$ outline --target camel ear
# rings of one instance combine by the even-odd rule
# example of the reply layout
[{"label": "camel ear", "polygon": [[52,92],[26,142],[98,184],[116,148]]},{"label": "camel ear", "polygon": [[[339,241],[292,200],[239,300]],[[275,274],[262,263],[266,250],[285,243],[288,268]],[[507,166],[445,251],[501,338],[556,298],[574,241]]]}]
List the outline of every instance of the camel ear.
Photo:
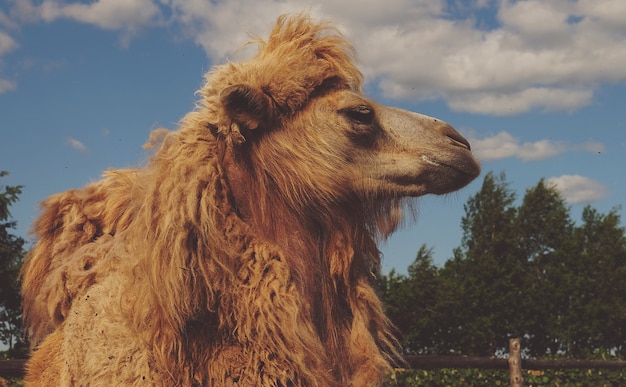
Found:
[{"label": "camel ear", "polygon": [[224,107],[227,113],[233,121],[251,130],[256,129],[268,121],[271,116],[272,102],[269,96],[265,94],[262,90],[243,84],[229,86],[220,92],[220,100]]}]

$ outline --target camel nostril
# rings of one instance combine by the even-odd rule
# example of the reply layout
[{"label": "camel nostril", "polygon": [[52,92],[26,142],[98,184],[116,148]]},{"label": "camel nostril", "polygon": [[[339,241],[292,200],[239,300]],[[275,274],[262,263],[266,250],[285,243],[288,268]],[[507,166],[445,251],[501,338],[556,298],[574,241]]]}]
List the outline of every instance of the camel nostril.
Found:
[{"label": "camel nostril", "polygon": [[469,142],[454,129],[451,126],[447,125],[446,126],[442,128],[442,134],[443,134],[447,137],[452,140],[452,145],[463,147],[469,150],[471,150],[471,148]]},{"label": "camel nostril", "polygon": [[449,138],[453,140],[453,145],[455,145],[467,148],[468,150],[472,150],[471,149],[469,142],[466,139],[461,136],[448,136]]}]

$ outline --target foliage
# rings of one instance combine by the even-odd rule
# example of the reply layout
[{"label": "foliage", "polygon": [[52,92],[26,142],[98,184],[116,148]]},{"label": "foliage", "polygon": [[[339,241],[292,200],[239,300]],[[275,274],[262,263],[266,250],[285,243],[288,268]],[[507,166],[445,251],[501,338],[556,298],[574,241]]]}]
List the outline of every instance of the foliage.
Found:
[{"label": "foliage", "polygon": [[516,195],[509,187],[505,176],[488,173],[480,190],[466,202],[462,223],[463,235],[460,245],[443,267],[436,267],[432,261],[432,249],[422,245],[406,276],[393,271],[381,278],[383,297],[391,320],[397,325],[406,354],[461,354],[475,356],[493,356],[508,352],[508,340],[512,337],[521,337],[525,357],[555,357],[591,358],[601,353],[626,357],[626,238],[617,208],[604,215],[589,206],[584,208],[579,225],[570,218],[570,210],[558,192],[542,180],[526,191],[520,205],[516,206]]},{"label": "foliage", "polygon": [[474,386],[478,387],[487,386],[508,386],[508,371],[502,370],[457,369],[441,369],[439,370],[407,370],[399,371],[388,381],[387,386],[409,387],[418,386],[466,386],[470,387]]},{"label": "foliage", "polygon": [[[509,370],[448,369],[439,370],[405,370],[399,371],[387,381],[386,386],[409,387],[428,386],[432,387],[505,386],[509,386]],[[622,386],[626,376],[626,370],[571,369],[573,370],[547,370],[543,371],[533,370],[523,370],[524,386],[531,387],[577,386],[584,387],[615,387]]]},{"label": "foliage", "polygon": [[569,215],[569,210],[557,191],[546,186],[543,178],[536,186],[526,191],[523,201],[517,212],[516,221],[516,231],[519,235],[519,247],[517,253],[522,261],[524,268],[520,302],[520,306],[524,311],[525,325],[521,334],[525,334],[524,346],[534,355],[555,354],[562,350],[562,337],[560,317],[553,315],[554,311],[561,310],[564,304],[564,298],[569,290],[564,284],[569,276],[562,266],[575,258],[573,239],[574,224]]},{"label": "foliage", "polygon": [[16,378],[4,379],[0,376],[0,386],[15,387],[22,387],[24,384],[22,379],[20,378]]},{"label": "foliage", "polygon": [[447,262],[441,273],[451,288],[451,297],[456,301],[453,309],[449,310],[449,319],[448,324],[453,332],[449,337],[448,347],[456,352],[488,356],[494,355],[498,348],[508,348],[508,337],[519,335],[520,330],[517,317],[510,311],[511,299],[521,288],[521,265],[516,249],[519,244],[518,235],[515,229],[515,209],[513,205],[516,196],[508,187],[503,174],[498,177],[488,174],[485,178],[481,189],[477,194],[470,198],[464,208],[466,213],[462,220],[463,235],[460,248],[455,249],[453,258]]},{"label": "foliage", "polygon": [[[16,222],[11,220],[10,205],[17,201],[21,191],[21,186],[0,186],[0,341],[9,347],[8,353],[12,356],[24,355],[26,348],[21,339],[21,298],[18,283],[19,272],[24,255],[24,240],[12,234],[12,230],[16,227]],[[0,178],[6,176],[8,172],[0,171]]]},{"label": "foliage", "polygon": [[388,314],[398,329],[403,335],[406,352],[416,354],[436,351],[438,343],[436,338],[439,333],[438,321],[440,317],[436,308],[436,302],[444,296],[439,292],[443,289],[439,284],[437,269],[432,262],[432,250],[423,245],[418,252],[415,260],[408,268],[409,276],[398,275],[393,269],[384,279],[386,290],[384,294]]}]

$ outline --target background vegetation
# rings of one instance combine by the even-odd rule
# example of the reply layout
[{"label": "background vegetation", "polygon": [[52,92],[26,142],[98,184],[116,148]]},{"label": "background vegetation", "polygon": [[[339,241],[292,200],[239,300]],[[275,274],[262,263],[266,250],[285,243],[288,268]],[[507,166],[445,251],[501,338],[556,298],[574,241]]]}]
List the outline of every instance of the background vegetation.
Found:
[{"label": "background vegetation", "polygon": [[[542,180],[527,190],[518,207],[515,193],[509,189],[505,176],[490,173],[485,176],[481,189],[467,201],[461,224],[464,233],[460,245],[442,268],[433,264],[431,248],[423,244],[404,276],[394,271],[380,277],[382,294],[389,316],[396,325],[406,354],[433,355],[503,356],[508,353],[508,339],[522,337],[523,358],[622,359],[626,358],[626,239],[617,208],[606,214],[600,213],[590,206],[584,208],[579,222],[575,222],[561,195]],[[400,371],[388,385],[411,386],[508,386],[507,370],[444,369],[432,371],[414,370]],[[524,370],[525,386],[626,386],[626,370],[614,371],[582,369],[540,371]]]},{"label": "background vegetation", "polygon": [[[432,387],[462,387],[509,386],[509,374],[507,370],[454,369],[442,369],[433,371],[417,370],[400,372],[390,379],[386,386],[417,387],[427,386]],[[626,378],[626,371],[581,369],[579,370],[553,370],[539,371],[527,370],[523,371],[524,387],[622,387]]]},{"label": "background vegetation", "polygon": [[16,222],[12,219],[9,209],[10,205],[18,200],[21,193],[22,186],[6,186],[2,185],[1,179],[9,173],[0,170],[0,342],[8,349],[0,354],[0,359],[25,357],[27,353],[27,347],[23,341],[21,321],[21,298],[18,283],[18,276],[25,252],[24,247],[25,241],[21,238],[13,235],[13,230],[16,226]]},{"label": "background vegetation", "polygon": [[616,208],[605,215],[588,206],[583,209],[581,221],[577,224],[570,218],[570,211],[557,191],[541,181],[526,191],[520,206],[515,206],[515,193],[509,189],[504,175],[490,173],[485,176],[481,190],[468,200],[462,220],[463,235],[460,245],[443,267],[434,266],[431,255],[432,250],[424,245],[419,250],[415,260],[408,268],[408,275],[401,275],[393,271],[381,277],[382,296],[388,308],[388,314],[399,329],[406,354],[459,354],[477,356],[495,356],[508,352],[508,339],[514,337],[521,337],[525,357],[546,357],[597,358],[603,356],[625,358],[626,351],[626,238]]},{"label": "background vegetation", "polygon": [[[575,223],[561,195],[542,180],[526,191],[519,205],[515,193],[509,187],[504,174],[487,173],[480,190],[466,202],[461,223],[463,234],[460,244],[442,268],[433,264],[431,248],[423,244],[405,275],[394,271],[380,276],[381,292],[388,314],[396,326],[405,354],[439,355],[502,356],[508,354],[508,340],[513,337],[522,337],[523,358],[626,359],[626,237],[617,208],[604,215],[590,206],[585,207],[580,220]],[[0,358],[21,358],[27,356],[27,346],[21,334],[21,316],[18,274],[25,252],[23,239],[12,234],[16,224],[8,209],[19,197],[22,187],[0,186],[0,340],[8,350],[0,353]],[[388,384],[403,386],[465,386],[508,385],[508,372],[504,370],[448,370],[431,371],[415,370],[399,371]],[[525,370],[525,386],[617,386],[626,383],[626,372],[597,370],[539,371]],[[8,172],[0,172],[0,180]]]},{"label": "background vegetation", "polygon": [[[1,179],[9,173],[5,171],[0,171],[0,342],[4,350],[0,350],[0,359],[26,358],[28,350],[22,334],[21,315],[21,298],[18,283],[18,275],[25,254],[24,247],[25,241],[21,238],[14,235],[16,223],[12,218],[9,209],[10,205],[17,201],[21,192],[22,186],[4,186]],[[22,386],[21,380],[15,379],[8,381],[0,376],[0,386],[8,385],[12,387]]]}]

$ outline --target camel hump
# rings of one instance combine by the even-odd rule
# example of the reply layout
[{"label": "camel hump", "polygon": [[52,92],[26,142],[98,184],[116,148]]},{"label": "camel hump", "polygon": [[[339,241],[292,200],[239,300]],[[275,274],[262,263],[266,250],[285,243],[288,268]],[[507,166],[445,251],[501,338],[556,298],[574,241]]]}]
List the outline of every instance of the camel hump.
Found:
[{"label": "camel hump", "polygon": [[42,213],[34,223],[31,231],[37,242],[26,258],[21,272],[25,329],[32,342],[36,343],[63,321],[65,311],[69,310],[71,302],[77,291],[91,281],[88,277],[81,279],[74,274],[86,269],[92,270],[98,263],[99,255],[85,255],[86,250],[95,249],[101,250],[119,232],[127,228],[134,215],[131,203],[132,193],[136,185],[134,181],[137,174],[135,170],[106,171],[104,179],[80,189],[76,189],[54,195],[41,203]]}]

